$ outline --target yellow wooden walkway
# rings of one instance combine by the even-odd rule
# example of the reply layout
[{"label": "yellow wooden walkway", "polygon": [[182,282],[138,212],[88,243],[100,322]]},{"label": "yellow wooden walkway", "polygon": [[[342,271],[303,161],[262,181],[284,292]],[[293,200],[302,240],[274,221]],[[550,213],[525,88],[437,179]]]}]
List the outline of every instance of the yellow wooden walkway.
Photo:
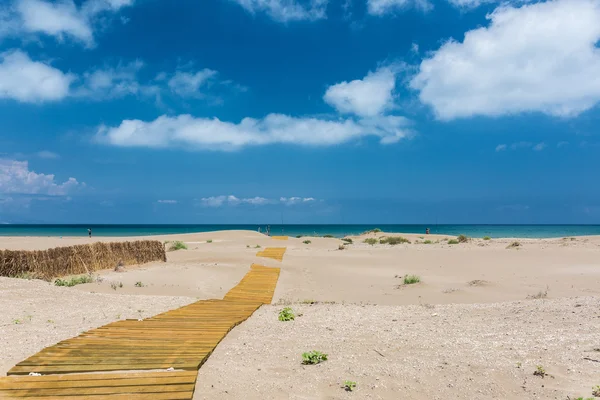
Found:
[{"label": "yellow wooden walkway", "polygon": [[288,240],[288,236],[271,236],[272,239],[277,240]]},{"label": "yellow wooden walkway", "polygon": [[[192,399],[197,371],[218,344],[231,329],[246,319],[263,304],[271,302],[280,270],[253,264],[250,270],[239,283],[227,293],[223,300],[204,300],[142,320],[129,320],[119,321],[86,332],[77,337],[60,342],[43,350],[18,364],[8,372],[9,377],[0,378],[0,398],[26,398],[46,400],[70,397],[74,399],[147,399],[151,400],[172,399]],[[173,368],[178,371],[142,372],[107,373],[113,371],[144,371]],[[15,377],[11,375],[26,375],[32,372],[50,376],[32,377]]]},{"label": "yellow wooden walkway", "polygon": [[283,259],[284,254],[286,250],[286,247],[268,247],[263,250],[258,252],[257,252],[256,256],[275,259],[275,260],[282,261]]}]

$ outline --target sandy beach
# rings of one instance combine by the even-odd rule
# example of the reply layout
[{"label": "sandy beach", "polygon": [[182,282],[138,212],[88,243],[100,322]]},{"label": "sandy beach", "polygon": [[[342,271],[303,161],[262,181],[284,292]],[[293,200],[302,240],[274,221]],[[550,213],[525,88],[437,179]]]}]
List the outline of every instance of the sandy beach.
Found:
[{"label": "sandy beach", "polygon": [[[68,288],[37,280],[0,278],[0,306],[5,311],[0,318],[0,374],[41,348],[117,319],[145,317],[201,299],[220,298],[243,277],[252,263],[281,267],[281,273],[272,306],[264,306],[249,320],[232,331],[200,370],[195,398],[300,399],[372,398],[377,399],[417,399],[559,399],[591,397],[591,388],[600,382],[600,237],[541,239],[475,239],[459,244],[448,244],[446,235],[404,235],[379,233],[350,237],[354,243],[344,245],[340,239],[305,237],[279,241],[251,231],[225,231],[208,233],[146,237],[163,241],[182,240],[189,249],[169,252],[167,264],[161,262],[97,272],[97,281]],[[69,238],[1,237],[0,249],[40,249],[99,241],[133,240],[138,238]],[[329,354],[329,360],[316,366],[302,366],[301,353],[315,349]],[[256,251],[266,247],[288,247],[283,262],[256,257]],[[403,235],[410,243],[394,245],[363,243],[364,239]],[[294,322],[278,322],[277,314],[284,304],[290,305],[299,316]],[[357,382],[357,390],[348,393],[340,386],[346,379]],[[409,285],[402,283],[405,275],[417,275],[421,282]],[[550,374],[544,378],[532,375],[539,364]],[[510,247],[517,240],[520,246]]]}]

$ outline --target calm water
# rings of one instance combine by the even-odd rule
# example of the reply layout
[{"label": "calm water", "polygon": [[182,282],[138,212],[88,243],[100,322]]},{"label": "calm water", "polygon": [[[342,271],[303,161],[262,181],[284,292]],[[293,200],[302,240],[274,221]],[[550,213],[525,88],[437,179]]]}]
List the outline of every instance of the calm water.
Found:
[{"label": "calm water", "polygon": [[[485,236],[496,237],[539,238],[591,235],[600,235],[600,225],[437,225],[390,225],[380,224],[366,225],[271,225],[271,233],[275,235],[285,234],[290,236],[303,235],[322,235],[329,234],[339,237],[351,234],[358,234],[370,229],[379,228],[386,232],[409,233],[425,233],[425,229],[429,227],[431,233],[436,233],[453,235],[464,234],[471,237],[481,237]],[[136,236],[202,232],[222,230],[258,230],[259,225],[0,225],[0,236],[87,236],[87,228],[92,228],[93,236]],[[265,227],[263,224],[260,229],[264,232]]]}]

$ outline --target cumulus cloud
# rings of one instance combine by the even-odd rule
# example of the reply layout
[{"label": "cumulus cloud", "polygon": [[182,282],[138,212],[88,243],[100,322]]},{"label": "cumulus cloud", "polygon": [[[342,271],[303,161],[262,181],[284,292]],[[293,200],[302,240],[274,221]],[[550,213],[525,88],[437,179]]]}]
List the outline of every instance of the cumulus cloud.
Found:
[{"label": "cumulus cloud", "polygon": [[233,0],[240,5],[247,11],[252,14],[263,12],[276,21],[284,23],[292,21],[300,21],[304,20],[313,21],[326,18],[327,0],[312,0],[308,6],[303,5],[294,0]]},{"label": "cumulus cloud", "polygon": [[46,174],[38,173],[29,170],[29,166],[27,161],[19,161],[7,159],[0,159],[0,193],[7,194],[32,194],[59,195],[63,196],[72,192],[85,184],[79,182],[74,178],[70,178],[66,181],[61,183],[56,182],[54,174]]},{"label": "cumulus cloud", "polygon": [[547,146],[544,142],[542,142],[533,146],[533,150],[536,151],[540,151],[544,150]]},{"label": "cumulus cloud", "polygon": [[484,4],[498,3],[509,4],[522,4],[534,1],[532,0],[447,0],[452,4],[460,8],[467,9],[472,9],[480,6]]},{"label": "cumulus cloud", "polygon": [[410,87],[419,91],[419,98],[423,103],[431,106],[439,119],[446,120],[477,115],[496,116],[526,112],[539,112],[558,117],[573,117],[591,108],[600,101],[600,52],[596,46],[600,38],[600,2],[596,0],[555,0],[523,6],[519,8],[503,5],[487,16],[489,26],[472,30],[466,33],[463,41],[449,40],[422,62],[418,72],[410,82]]},{"label": "cumulus cloud", "polygon": [[68,37],[83,43],[90,48],[94,45],[93,25],[99,14],[106,12],[115,12],[122,8],[133,4],[133,0],[88,0],[78,7],[73,0],[58,0],[53,2],[45,0],[14,0],[11,6],[0,12],[0,21],[7,23],[4,29],[0,28],[0,36],[16,36],[24,34],[42,34],[55,37],[61,41]]},{"label": "cumulus cloud", "polygon": [[196,72],[188,72],[178,71],[169,79],[168,84],[169,88],[175,93],[183,97],[198,97],[202,95],[199,89],[203,86],[217,75],[217,71],[211,70],[206,68]]},{"label": "cumulus cloud", "polygon": [[497,146],[496,147],[495,151],[497,152],[504,151],[507,149],[507,145],[505,144],[501,144]]},{"label": "cumulus cloud", "polygon": [[20,102],[33,103],[61,100],[69,94],[70,87],[76,76],[69,73],[65,73],[47,64],[37,61],[31,60],[28,55],[19,50],[15,50],[0,54],[0,98],[14,99]]},{"label": "cumulus cloud", "polygon": [[272,203],[270,200],[262,197],[243,198],[239,198],[233,195],[222,195],[220,196],[216,196],[208,197],[200,199],[200,205],[206,207],[220,207],[225,205],[234,206],[241,204],[260,205],[264,205]]},{"label": "cumulus cloud", "polygon": [[536,151],[540,151],[544,150],[547,146],[546,142],[541,142],[536,144],[526,141],[521,141],[513,143],[509,146],[505,144],[501,144],[496,147],[496,152],[500,152],[509,149],[513,151],[523,149],[530,149]]},{"label": "cumulus cloud", "polygon": [[57,154],[53,152],[45,150],[37,152],[37,156],[40,158],[47,159],[57,159],[61,157]]},{"label": "cumulus cloud", "polygon": [[179,202],[176,200],[158,200],[157,202],[160,204],[176,204]]},{"label": "cumulus cloud", "polygon": [[393,92],[395,88],[396,77],[391,68],[385,67],[372,72],[362,79],[348,82],[345,81],[331,86],[327,89],[324,98],[326,102],[335,108],[341,113],[350,113],[365,117],[371,117],[381,114],[393,106]]},{"label": "cumulus cloud", "polygon": [[304,198],[300,197],[280,197],[280,202],[286,205],[291,206],[291,205],[311,203],[317,200],[311,197]]},{"label": "cumulus cloud", "polygon": [[356,120],[350,119],[328,119],[309,117],[295,117],[279,114],[270,114],[261,119],[245,118],[239,123],[222,121],[217,118],[196,118],[190,115],[168,116],[164,115],[153,121],[125,120],[118,126],[114,127],[101,126],[98,130],[96,137],[99,142],[116,146],[161,148],[176,147],[204,150],[236,150],[244,147],[274,144],[290,144],[312,146],[329,146],[347,142],[354,139],[369,136],[378,137],[383,144],[393,143],[410,134],[409,121],[403,117],[390,116]]},{"label": "cumulus cloud", "polygon": [[403,10],[414,8],[424,11],[430,11],[433,7],[432,3],[428,0],[367,0],[367,10],[370,15],[381,16]]}]

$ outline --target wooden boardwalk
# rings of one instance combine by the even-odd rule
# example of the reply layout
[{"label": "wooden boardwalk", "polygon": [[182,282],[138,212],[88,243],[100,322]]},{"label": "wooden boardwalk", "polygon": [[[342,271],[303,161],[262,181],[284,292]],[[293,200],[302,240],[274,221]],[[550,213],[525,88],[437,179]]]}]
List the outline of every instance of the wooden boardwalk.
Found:
[{"label": "wooden boardwalk", "polygon": [[[197,371],[219,343],[231,329],[248,318],[260,306],[271,302],[280,270],[253,264],[250,270],[239,283],[227,293],[223,300],[204,300],[142,320],[128,320],[118,321],[86,332],[77,337],[63,341],[47,348],[19,363],[8,372],[9,377],[0,378],[0,398],[24,398],[47,400],[60,398],[85,399],[192,399]],[[177,371],[108,373],[112,371],[137,371],[162,370],[171,368]],[[17,377],[12,375],[26,375],[32,372],[44,374],[40,377],[31,376]]]},{"label": "wooden boardwalk", "polygon": [[275,260],[282,261],[283,259],[284,254],[286,250],[286,247],[268,247],[263,250],[258,252],[257,252],[256,256],[275,259]]},{"label": "wooden boardwalk", "polygon": [[271,236],[272,239],[277,240],[288,240],[288,236]]}]

